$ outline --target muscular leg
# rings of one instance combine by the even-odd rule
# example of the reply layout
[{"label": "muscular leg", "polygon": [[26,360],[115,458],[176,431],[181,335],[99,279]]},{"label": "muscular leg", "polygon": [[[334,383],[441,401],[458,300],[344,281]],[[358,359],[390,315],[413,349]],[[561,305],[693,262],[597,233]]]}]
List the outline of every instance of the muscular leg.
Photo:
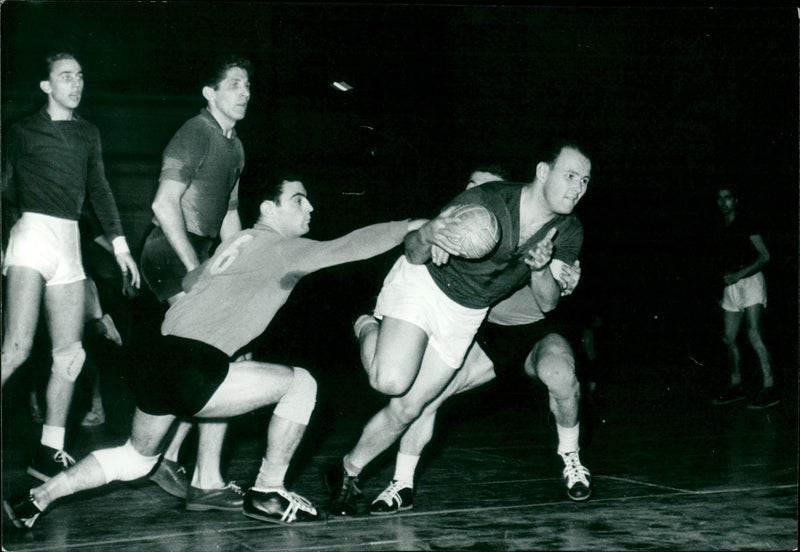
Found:
[{"label": "muscular leg", "polygon": [[[225,486],[221,473],[220,465],[222,448],[228,424],[227,422],[215,422],[206,421],[198,423],[198,442],[197,461],[191,483],[193,487],[205,489],[219,488]],[[184,421],[179,425],[184,425]]]},{"label": "muscular leg", "polygon": [[559,334],[551,333],[546,336],[535,345],[525,362],[525,372],[531,377],[536,377],[547,386],[549,395],[549,405],[558,426],[569,428],[575,427],[578,423],[578,415],[580,388],[575,372],[575,361],[573,352],[567,340]]},{"label": "muscular leg", "polygon": [[164,459],[177,463],[179,454],[182,444],[194,425],[192,422],[180,421],[177,426],[176,430],[164,454]]},{"label": "muscular leg", "polygon": [[456,394],[464,392],[489,382],[495,377],[492,362],[476,342],[472,343],[462,366],[443,391],[428,404],[417,419],[410,425],[401,438],[399,448],[400,453],[413,456],[420,456],[424,448],[432,438],[437,411],[447,399]]},{"label": "muscular leg", "polygon": [[[41,486],[31,489],[31,494],[40,510],[44,510],[56,499],[85,490],[99,487],[106,484],[106,475],[97,459],[93,454],[89,455],[69,469],[55,476]],[[137,408],[134,414],[132,427],[131,440],[134,449],[143,456],[150,457],[157,455],[161,441],[172,423],[174,416],[155,416],[147,414]]]},{"label": "muscular leg", "polygon": [[44,279],[38,271],[27,267],[15,266],[10,266],[7,271],[4,317],[4,327],[1,368],[3,385],[14,372],[30,355],[38,321],[44,286]]},{"label": "muscular leg", "polygon": [[373,325],[365,328],[359,337],[362,363],[368,375],[370,384],[375,390],[390,396],[400,396],[408,390],[420,370],[420,366],[428,341],[427,334],[419,327],[411,323],[391,317],[385,316],[379,326]]},{"label": "muscular leg", "polygon": [[723,310],[723,342],[725,345],[730,368],[730,385],[733,387],[741,385],[740,352],[737,343],[737,337],[743,318],[743,313],[739,312],[732,312]]},{"label": "muscular leg", "polygon": [[760,304],[756,304],[745,309],[748,325],[747,331],[749,340],[758,358],[762,372],[764,387],[770,387],[774,385],[773,375],[771,367],[771,361],[769,352],[761,337],[760,324],[761,314],[764,307]]},{"label": "muscular leg", "polygon": [[420,415],[425,407],[443,391],[455,375],[453,368],[446,365],[432,348],[428,347],[425,352],[420,370],[412,386],[404,395],[392,398],[387,406],[382,409],[368,421],[357,444],[345,458],[350,467],[361,469],[395,442]]},{"label": "muscular leg", "polygon": [[[48,325],[53,351],[81,342],[83,329],[84,283],[80,281],[69,284],[45,287],[45,305]],[[74,389],[74,378],[65,378],[58,370],[54,370],[48,382],[46,394],[47,408],[45,422],[46,426],[65,427]]]}]

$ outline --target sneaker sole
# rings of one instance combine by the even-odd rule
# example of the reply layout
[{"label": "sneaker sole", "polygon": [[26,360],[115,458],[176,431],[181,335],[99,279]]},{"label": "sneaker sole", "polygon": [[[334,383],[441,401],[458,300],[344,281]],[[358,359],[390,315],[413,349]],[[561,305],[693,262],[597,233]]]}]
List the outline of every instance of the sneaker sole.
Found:
[{"label": "sneaker sole", "polygon": [[170,495],[180,499],[186,499],[188,493],[188,489],[182,492],[175,490],[175,487],[156,478],[151,477],[150,480],[154,483],[165,492]]},{"label": "sneaker sole", "polygon": [[43,482],[50,481],[51,477],[39,471],[32,467],[27,467],[26,471],[29,475]]},{"label": "sneaker sole", "polygon": [[376,512],[370,511],[370,515],[377,516],[387,516],[396,514],[400,512],[407,511],[413,509],[413,505],[401,507],[396,510],[388,511],[380,511]]},{"label": "sneaker sole", "polygon": [[211,505],[194,503],[191,504],[187,503],[185,509],[188,511],[210,511],[214,510],[219,511],[239,511],[242,509],[242,505],[226,507],[224,506]]},{"label": "sneaker sole", "polygon": [[587,495],[583,497],[575,498],[571,497],[568,493],[567,498],[572,502],[582,502],[588,500],[591,496],[592,495],[591,490]]},{"label": "sneaker sole", "polygon": [[716,406],[721,406],[738,402],[742,401],[746,399],[746,397],[740,397],[738,398],[737,398],[725,401],[720,401],[716,400],[712,401],[712,404]]},{"label": "sneaker sole", "polygon": [[262,515],[242,510],[243,515],[249,518],[261,521],[280,525],[289,526],[316,525],[324,524],[327,520],[322,517],[317,520],[287,522],[277,518],[265,515]]},{"label": "sneaker sole", "polygon": [[3,508],[7,517],[12,523],[16,527],[20,529],[26,528],[25,524],[20,521],[16,516],[11,505],[7,501],[3,500]]}]

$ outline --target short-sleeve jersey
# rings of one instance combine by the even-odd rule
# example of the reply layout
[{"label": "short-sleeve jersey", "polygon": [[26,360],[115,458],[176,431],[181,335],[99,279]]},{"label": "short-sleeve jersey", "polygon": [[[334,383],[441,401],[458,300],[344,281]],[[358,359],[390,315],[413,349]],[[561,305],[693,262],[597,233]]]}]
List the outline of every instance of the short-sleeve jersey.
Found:
[{"label": "short-sleeve jersey", "polygon": [[447,205],[478,204],[485,206],[496,216],[502,233],[499,244],[488,257],[476,261],[452,256],[446,264],[439,266],[429,262],[426,266],[431,276],[441,290],[450,298],[462,306],[476,309],[489,307],[508,296],[521,286],[529,282],[530,269],[523,261],[527,251],[533,247],[554,227],[558,229],[554,239],[554,257],[568,264],[578,259],[583,240],[583,228],[575,215],[556,215],[524,243],[519,246],[520,226],[520,197],[525,184],[500,182],[491,182],[464,191]]},{"label": "short-sleeve jersey", "polygon": [[187,295],[180,297],[166,314],[161,330],[163,335],[174,335],[204,342],[217,348],[230,356],[261,334],[287,299],[300,279],[311,272],[327,267],[372,257],[385,252],[401,243],[407,231],[408,221],[371,225],[330,241],[317,241],[299,237],[287,238],[262,224],[235,234],[220,244],[215,253],[203,266],[199,279]]},{"label": "short-sleeve jersey", "polygon": [[244,166],[245,156],[242,144],[234,129],[230,138],[224,136],[222,128],[205,107],[198,115],[185,122],[172,138],[163,153],[160,181],[172,179],[188,186],[180,201],[187,231],[201,236],[216,237],[228,211],[238,207],[238,181]]},{"label": "short-sleeve jersey", "polygon": [[108,239],[124,235],[118,212],[104,169],[100,136],[98,128],[74,113],[71,120],[51,120],[45,106],[38,112],[12,125],[6,137],[2,182],[4,199],[11,200],[18,214],[25,212],[37,213],[69,220],[78,221],[87,198]]}]

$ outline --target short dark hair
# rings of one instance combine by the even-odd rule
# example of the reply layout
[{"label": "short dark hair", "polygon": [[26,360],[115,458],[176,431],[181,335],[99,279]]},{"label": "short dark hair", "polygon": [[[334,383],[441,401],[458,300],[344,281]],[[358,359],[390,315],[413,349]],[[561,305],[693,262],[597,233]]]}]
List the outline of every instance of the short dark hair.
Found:
[{"label": "short dark hair", "polygon": [[79,64],[81,63],[73,53],[65,51],[49,52],[44,58],[44,63],[42,67],[42,78],[39,80],[48,80],[56,62],[62,60],[74,60]]},{"label": "short dark hair", "polygon": [[503,180],[508,180],[510,177],[510,172],[504,167],[500,165],[496,164],[479,164],[473,168],[470,174],[477,172],[483,172],[490,173],[499,177]]},{"label": "short dark hair", "polygon": [[203,88],[207,86],[216,89],[225,78],[229,69],[236,67],[243,69],[247,74],[249,79],[252,74],[252,66],[250,61],[246,58],[231,54],[227,54],[218,57],[209,65],[206,73],[203,78],[202,84]]},{"label": "short dark hair", "polygon": [[577,140],[572,138],[566,138],[560,137],[548,142],[542,150],[540,156],[537,156],[537,162],[542,161],[548,164],[552,167],[561,153],[565,149],[574,149],[589,159],[591,159],[591,152],[585,148],[583,144]]}]

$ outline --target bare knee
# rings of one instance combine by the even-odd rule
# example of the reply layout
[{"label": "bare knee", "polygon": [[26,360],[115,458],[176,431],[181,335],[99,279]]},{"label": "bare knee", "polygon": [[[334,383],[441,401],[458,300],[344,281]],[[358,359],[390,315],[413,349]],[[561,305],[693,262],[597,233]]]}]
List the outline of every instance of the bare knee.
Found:
[{"label": "bare knee", "polygon": [[33,340],[32,336],[24,336],[20,337],[12,336],[5,340],[3,344],[2,357],[3,366],[16,368],[27,360],[31,353],[33,345]]},{"label": "bare knee", "polygon": [[390,402],[387,408],[390,416],[398,426],[406,427],[410,425],[419,418],[423,411],[424,405],[417,404],[405,401],[395,399]]},{"label": "bare knee", "polygon": [[575,371],[575,360],[573,352],[566,339],[557,334],[549,334],[538,343],[526,361],[526,373],[539,378],[547,387],[550,394],[558,398],[567,398],[575,395],[579,390],[579,385]]},{"label": "bare knee", "polygon": [[392,396],[398,396],[404,394],[409,388],[413,380],[403,376],[396,371],[390,370],[383,370],[375,369],[370,375],[369,382],[371,387],[375,390],[385,395]]}]

